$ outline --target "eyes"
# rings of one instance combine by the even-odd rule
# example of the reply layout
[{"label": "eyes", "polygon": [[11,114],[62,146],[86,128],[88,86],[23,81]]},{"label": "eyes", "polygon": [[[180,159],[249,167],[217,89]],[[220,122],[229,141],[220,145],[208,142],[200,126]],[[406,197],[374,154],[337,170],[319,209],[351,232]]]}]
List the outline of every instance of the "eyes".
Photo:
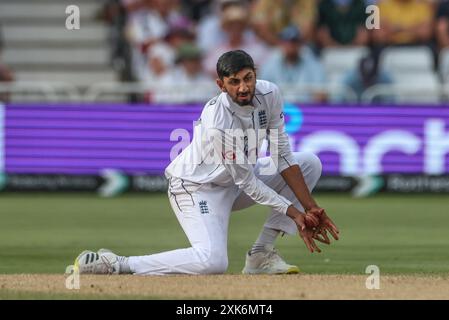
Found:
[{"label": "eyes", "polygon": [[252,80],[253,78],[253,74],[250,74],[248,75],[244,78],[245,83],[246,82],[248,82]]},{"label": "eyes", "polygon": [[[237,78],[232,78],[228,80],[228,84],[233,86],[237,86],[240,85],[241,80]],[[251,82],[254,78],[254,75],[252,73],[248,73],[243,79],[244,82],[247,83]]]}]

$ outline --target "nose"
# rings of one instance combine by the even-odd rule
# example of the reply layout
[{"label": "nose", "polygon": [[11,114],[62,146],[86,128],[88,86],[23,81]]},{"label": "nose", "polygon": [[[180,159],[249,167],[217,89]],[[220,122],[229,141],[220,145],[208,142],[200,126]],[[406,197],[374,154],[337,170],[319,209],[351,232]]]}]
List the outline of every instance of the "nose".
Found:
[{"label": "nose", "polygon": [[239,87],[239,93],[246,93],[248,90],[248,85],[244,82],[242,80],[242,82]]}]

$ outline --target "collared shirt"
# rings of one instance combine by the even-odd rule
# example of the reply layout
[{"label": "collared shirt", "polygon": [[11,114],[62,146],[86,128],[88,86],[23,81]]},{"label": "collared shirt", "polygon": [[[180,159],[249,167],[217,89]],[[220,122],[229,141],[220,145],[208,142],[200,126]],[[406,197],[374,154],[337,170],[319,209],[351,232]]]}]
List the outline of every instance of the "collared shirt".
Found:
[{"label": "collared shirt", "polygon": [[[231,186],[236,185],[252,199],[257,203],[270,206],[284,214],[292,203],[264,184],[254,173],[255,160],[259,155],[263,141],[268,137],[271,145],[270,154],[279,172],[297,163],[291,152],[289,141],[284,129],[283,103],[278,87],[274,84],[267,81],[257,80],[255,95],[251,105],[241,106],[234,103],[228,94],[223,92],[208,102],[203,109],[200,120],[195,126],[193,139],[191,143],[166,169],[167,178],[175,177],[199,184],[210,183],[222,186]],[[237,138],[231,133],[242,133]],[[251,132],[255,132],[256,136],[252,136]],[[274,172],[265,172],[270,175]]]}]

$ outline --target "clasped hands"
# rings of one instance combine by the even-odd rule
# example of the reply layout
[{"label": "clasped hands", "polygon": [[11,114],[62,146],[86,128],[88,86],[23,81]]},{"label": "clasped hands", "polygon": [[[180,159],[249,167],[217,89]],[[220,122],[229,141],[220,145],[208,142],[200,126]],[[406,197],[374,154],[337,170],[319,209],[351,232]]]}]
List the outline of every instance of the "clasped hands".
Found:
[{"label": "clasped hands", "polygon": [[317,206],[310,208],[304,213],[301,212],[292,205],[287,209],[287,215],[291,217],[297,225],[300,236],[311,253],[316,251],[321,252],[320,248],[316,245],[315,240],[329,245],[331,242],[327,232],[329,232],[335,240],[339,240],[339,230],[335,224],[326,213],[324,209]]}]

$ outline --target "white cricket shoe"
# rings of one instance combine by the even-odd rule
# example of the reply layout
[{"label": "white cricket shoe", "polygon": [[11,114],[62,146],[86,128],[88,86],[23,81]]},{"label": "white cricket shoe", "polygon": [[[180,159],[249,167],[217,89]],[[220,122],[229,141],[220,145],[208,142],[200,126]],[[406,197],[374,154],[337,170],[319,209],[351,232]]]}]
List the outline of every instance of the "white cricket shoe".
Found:
[{"label": "white cricket shoe", "polygon": [[281,257],[273,246],[269,245],[265,245],[265,249],[263,252],[259,252],[251,254],[247,253],[245,266],[242,272],[244,274],[296,274],[300,272],[299,268],[296,266],[287,264]]},{"label": "white cricket shoe", "polygon": [[118,256],[109,250],[104,249],[100,249],[97,253],[92,251],[87,250],[82,252],[76,259],[74,265],[74,269],[81,274],[119,274],[120,266]]}]

